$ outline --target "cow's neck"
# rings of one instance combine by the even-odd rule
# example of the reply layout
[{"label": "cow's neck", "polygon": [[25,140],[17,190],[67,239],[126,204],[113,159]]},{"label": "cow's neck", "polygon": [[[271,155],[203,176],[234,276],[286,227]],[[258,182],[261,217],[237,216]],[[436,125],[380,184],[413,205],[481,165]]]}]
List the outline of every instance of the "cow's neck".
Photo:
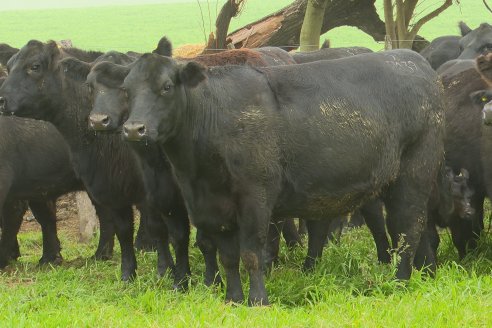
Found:
[{"label": "cow's neck", "polygon": [[95,137],[95,132],[89,130],[87,120],[91,106],[88,90],[78,82],[66,79],[62,92],[64,100],[59,106],[57,114],[53,119],[53,123],[64,137],[73,152],[79,151],[91,143]]}]

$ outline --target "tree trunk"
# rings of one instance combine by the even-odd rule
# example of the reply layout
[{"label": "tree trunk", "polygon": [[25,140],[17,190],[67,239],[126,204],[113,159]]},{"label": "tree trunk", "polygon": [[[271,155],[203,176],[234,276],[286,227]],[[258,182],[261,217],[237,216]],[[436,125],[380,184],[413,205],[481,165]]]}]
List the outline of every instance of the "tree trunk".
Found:
[{"label": "tree trunk", "polygon": [[392,49],[397,48],[398,44],[397,43],[396,31],[395,22],[393,18],[393,7],[392,0],[384,0],[384,6],[385,28],[386,33],[385,46],[385,50],[389,50]]},{"label": "tree trunk", "polygon": [[[243,47],[252,48],[264,46],[277,46],[289,50],[297,48],[299,44],[300,33],[306,10],[307,0],[295,0],[293,3],[274,13],[233,32],[228,35],[228,39],[230,39],[235,48],[239,48]],[[354,26],[373,37],[377,41],[384,41],[385,33],[385,25],[378,15],[375,6],[375,0],[355,0],[351,1],[343,0],[332,0],[327,3],[320,33],[324,33],[334,28],[341,26]]]},{"label": "tree trunk", "polygon": [[241,10],[244,0],[227,0],[221,9],[219,14],[216,20],[216,29],[215,36],[211,32],[209,39],[205,48],[204,53],[212,53],[220,51],[219,49],[227,49],[227,41],[226,39],[229,27],[230,22],[232,18],[237,16]]},{"label": "tree trunk", "polygon": [[85,243],[90,242],[96,228],[98,222],[94,207],[86,192],[76,192],[76,198],[78,211],[79,221],[79,226],[80,242]]},{"label": "tree trunk", "polygon": [[307,7],[300,34],[300,51],[306,52],[309,51],[315,51],[319,49],[320,35],[321,27],[323,23],[324,14],[325,10],[328,0],[308,0]]}]

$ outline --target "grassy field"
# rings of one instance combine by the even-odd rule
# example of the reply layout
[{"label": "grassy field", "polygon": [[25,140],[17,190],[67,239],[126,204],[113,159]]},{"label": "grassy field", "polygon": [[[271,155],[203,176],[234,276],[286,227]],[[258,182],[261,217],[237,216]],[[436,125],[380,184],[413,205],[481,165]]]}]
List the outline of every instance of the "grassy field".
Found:
[{"label": "grassy field", "polygon": [[60,267],[39,268],[35,265],[41,254],[41,237],[38,232],[21,233],[21,251],[24,255],[5,272],[0,275],[0,327],[32,326],[37,327],[122,327],[165,327],[169,326],[178,327],[338,327],[342,326],[367,327],[427,327],[490,326],[492,322],[492,279],[491,275],[492,241],[488,235],[481,239],[480,255],[473,255],[457,265],[457,256],[447,233],[443,233],[443,242],[439,254],[440,266],[435,280],[415,271],[411,280],[405,284],[393,280],[394,265],[378,265],[370,232],[365,228],[346,231],[338,245],[332,244],[327,247],[321,262],[313,273],[305,274],[300,270],[305,250],[297,249],[292,252],[282,247],[281,264],[267,277],[267,287],[272,305],[266,308],[253,308],[223,304],[223,290],[209,289],[202,284],[203,262],[197,248],[192,248],[191,259],[193,276],[191,289],[187,294],[171,291],[171,278],[157,279],[155,267],[155,253],[143,253],[138,256],[139,267],[137,280],[129,284],[119,282],[119,254],[115,254],[114,261],[98,262],[86,259],[95,251],[95,241],[90,245],[77,245],[65,230],[61,234],[65,263]]},{"label": "grassy field", "polygon": [[[88,1],[78,0],[61,1],[55,0],[46,1],[25,0],[5,5],[0,13],[0,42],[5,42],[19,47],[31,39],[47,40],[72,39],[75,45],[81,48],[98,50],[149,51],[153,49],[158,39],[163,35],[167,35],[176,46],[184,44],[204,43],[205,37],[212,30],[217,12],[222,2],[200,0],[201,9],[196,0],[147,0],[143,2],[161,2],[157,4],[129,5],[139,3],[137,0],[127,0],[121,1],[125,6],[114,6],[115,0]],[[481,0],[462,1],[462,7],[454,6],[424,27],[421,34],[431,40],[438,36],[458,33],[457,22],[463,19],[473,27],[484,21],[490,20],[490,14],[484,8]],[[292,0],[248,0],[244,9],[240,16],[232,21],[231,30],[242,26],[289,4]],[[325,36],[331,39],[333,46],[366,46],[376,50],[382,49],[383,45],[375,42],[369,37],[355,28],[343,27],[328,32]],[[427,0],[418,8],[424,12],[434,1]],[[84,5],[98,5],[97,7],[77,8]],[[377,0],[377,7],[381,9],[382,0]],[[33,11],[32,7],[44,7]],[[18,10],[4,10],[12,7]]]},{"label": "grassy field", "polygon": [[[144,326],[165,327],[225,326],[230,327],[380,327],[433,327],[492,326],[492,239],[488,231],[481,240],[479,251],[459,263],[448,234],[444,232],[439,254],[440,266],[435,280],[415,271],[411,280],[404,284],[393,280],[395,265],[378,265],[371,236],[366,228],[347,231],[338,245],[330,244],[326,249],[322,260],[313,273],[304,274],[300,269],[306,249],[290,251],[282,247],[281,262],[267,278],[267,287],[272,305],[265,308],[225,305],[223,290],[206,288],[202,283],[203,261],[197,247],[191,249],[192,283],[190,291],[184,294],[172,291],[170,278],[157,279],[155,267],[155,253],[138,254],[138,280],[127,285],[119,281],[119,250],[111,262],[97,262],[88,259],[95,251],[96,239],[89,246],[76,243],[73,231],[62,230],[60,234],[65,262],[62,266],[38,268],[37,261],[41,255],[41,232],[25,232],[20,235],[22,258],[0,274],[0,327],[65,327],[140,327]],[[20,47],[30,39],[72,39],[76,46],[87,49],[147,51],[153,49],[157,40],[165,33],[176,45],[204,42],[200,9],[195,0],[146,0],[160,3],[134,5],[138,0],[124,0],[125,6],[114,6],[116,0],[89,1],[77,0],[52,0],[48,1],[25,0],[0,5],[0,41]],[[440,35],[457,33],[457,22],[464,19],[473,27],[483,21],[490,20],[490,14],[485,11],[480,0],[462,1],[462,8],[452,8],[424,27],[421,34],[430,39]],[[249,0],[240,18],[233,21],[233,29],[289,4],[291,0]],[[382,46],[354,28],[339,28],[327,34],[334,46],[362,45],[379,51]],[[216,15],[216,3],[210,0],[210,16],[206,1],[201,1],[207,34]],[[88,4],[95,7],[79,8]]]}]

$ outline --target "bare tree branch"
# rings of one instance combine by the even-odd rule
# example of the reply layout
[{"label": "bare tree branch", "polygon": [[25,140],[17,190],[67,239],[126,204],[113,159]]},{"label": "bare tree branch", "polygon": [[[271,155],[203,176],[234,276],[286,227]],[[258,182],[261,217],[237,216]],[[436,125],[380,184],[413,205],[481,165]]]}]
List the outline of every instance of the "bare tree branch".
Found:
[{"label": "bare tree branch", "polygon": [[486,0],[483,0],[483,2],[486,8],[492,13],[492,11],[491,7],[487,4]]},{"label": "bare tree branch", "polygon": [[225,49],[227,45],[226,39],[231,19],[239,14],[245,1],[246,0],[227,0],[221,9],[219,14],[216,20],[216,29],[215,36],[211,33],[205,49],[207,53],[215,52],[219,49]]},{"label": "bare tree branch", "polygon": [[[397,35],[399,40],[406,40],[407,38],[407,28],[405,20],[405,11],[404,4],[403,0],[396,0],[396,19]],[[400,46],[401,41],[398,41],[399,48],[401,48],[401,44]]]},{"label": "bare tree branch", "polygon": [[408,29],[408,27],[409,25],[414,13],[416,7],[419,1],[420,0],[406,0],[404,3],[405,20],[405,24]]},{"label": "bare tree branch", "polygon": [[427,15],[423,17],[415,23],[411,30],[409,34],[414,37],[417,34],[421,27],[429,21],[436,17],[445,10],[452,5],[452,0],[445,0],[443,4],[439,7]]},{"label": "bare tree branch", "polygon": [[395,27],[395,22],[393,16],[393,9],[392,0],[384,0],[384,15],[385,19],[386,35],[390,38],[391,44],[393,48],[397,48],[397,39]]}]

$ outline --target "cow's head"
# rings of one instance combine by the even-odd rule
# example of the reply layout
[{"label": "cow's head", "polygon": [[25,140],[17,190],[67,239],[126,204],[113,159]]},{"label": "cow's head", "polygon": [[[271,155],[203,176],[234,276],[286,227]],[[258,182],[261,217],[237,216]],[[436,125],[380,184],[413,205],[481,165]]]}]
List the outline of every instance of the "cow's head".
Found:
[{"label": "cow's head", "polygon": [[460,173],[457,176],[450,167],[445,167],[445,170],[441,174],[439,182],[439,205],[440,225],[448,226],[450,221],[450,217],[454,212],[462,219],[471,219],[471,217],[475,212],[471,205],[471,198],[475,192],[468,186],[469,175],[467,169],[461,169]]},{"label": "cow's head", "polygon": [[460,218],[469,220],[475,212],[471,205],[471,198],[475,191],[471,189],[468,184],[469,178],[469,174],[466,169],[462,168],[459,174],[455,175],[453,171],[449,169],[447,171],[447,175],[450,182],[451,188],[451,193],[453,197],[455,210]]},{"label": "cow's head", "polygon": [[126,94],[121,86],[130,69],[130,66],[121,65],[106,61],[102,61],[93,66],[87,77],[86,82],[89,88],[91,95],[93,107],[89,117],[89,126],[93,129],[99,131],[113,131],[119,128],[123,123],[128,115],[128,104]]},{"label": "cow's head", "polygon": [[137,60],[126,77],[122,86],[127,95],[130,106],[130,115],[123,127],[124,136],[127,140],[136,141],[146,140],[164,142],[178,133],[186,114],[187,104],[187,95],[190,89],[194,88],[206,78],[205,68],[196,62],[178,63],[171,58],[152,54],[145,54]]},{"label": "cow's head", "polygon": [[486,54],[492,51],[492,26],[486,23],[482,23],[476,30],[472,30],[467,26],[463,23],[464,26],[460,25],[463,37],[460,40],[460,47],[462,51],[458,59],[474,59],[480,55]]},{"label": "cow's head", "polygon": [[56,43],[51,41],[47,43],[31,40],[15,55],[10,59],[7,65],[8,71],[8,75],[0,89],[0,111],[21,116],[25,116],[42,119],[46,118],[50,111],[57,106],[62,97],[62,81],[61,76],[63,70],[59,63],[59,59],[61,54]]},{"label": "cow's head", "polygon": [[485,81],[492,86],[492,53],[490,53],[486,55],[481,55],[476,58],[476,65],[477,69]]},{"label": "cow's head", "polygon": [[471,93],[470,96],[472,102],[477,109],[482,111],[483,124],[487,125],[492,125],[492,90],[480,90]]},{"label": "cow's head", "polygon": [[93,103],[93,108],[89,117],[90,127],[99,131],[113,131],[119,128],[128,115],[128,105],[126,93],[121,87],[122,84],[130,69],[129,67],[108,62],[101,62],[94,66],[87,78],[87,84],[90,90]]}]

